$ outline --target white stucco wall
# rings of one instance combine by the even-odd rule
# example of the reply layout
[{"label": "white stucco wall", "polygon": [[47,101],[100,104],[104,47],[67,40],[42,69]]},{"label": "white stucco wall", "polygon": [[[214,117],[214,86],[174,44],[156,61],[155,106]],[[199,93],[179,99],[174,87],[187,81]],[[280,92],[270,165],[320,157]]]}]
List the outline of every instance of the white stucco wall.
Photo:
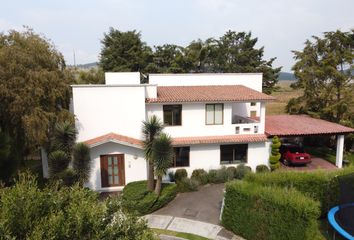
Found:
[{"label": "white stucco wall", "polygon": [[86,186],[94,190],[101,191],[115,191],[120,190],[124,187],[110,187],[102,188],[101,185],[100,156],[100,155],[113,154],[125,154],[125,183],[127,184],[132,181],[147,180],[147,167],[143,152],[142,150],[137,148],[126,146],[120,144],[114,143],[107,143],[105,144],[91,148],[90,154],[91,156],[91,172],[89,181],[86,184]]},{"label": "white stucco wall", "polygon": [[[194,169],[203,169],[207,171],[211,169],[218,169],[222,167],[237,166],[237,164],[220,164],[220,144],[206,144],[204,145],[194,145],[190,146],[190,166],[186,167],[170,168],[168,172],[174,172],[178,169],[183,168],[187,170],[189,178],[190,177]],[[259,142],[255,143],[248,143],[247,161],[246,165],[251,167],[254,172],[257,166],[263,164],[268,166],[269,150],[270,142]],[[165,179],[169,178],[166,175]]]},{"label": "white stucco wall", "polygon": [[76,126],[79,132],[78,137],[78,141],[83,141],[103,135],[112,132],[134,138],[141,138],[141,122],[146,118],[145,105],[145,97],[146,91],[144,85],[114,86],[97,85],[95,86],[83,86],[77,85],[73,87],[73,102],[74,112],[76,119]]},{"label": "white stucco wall", "polygon": [[[240,126],[240,134],[254,134],[254,126],[259,126],[259,130],[264,123],[236,124],[232,124],[232,103],[224,103],[224,114],[223,118],[224,122],[222,125],[206,125],[205,120],[205,103],[183,103],[182,106],[182,126],[166,126],[164,130],[173,137],[203,136],[207,136],[230,135],[235,134],[235,130],[236,126]],[[146,107],[148,117],[155,115],[163,121],[163,104],[147,104]],[[250,132],[243,132],[243,128],[251,128]],[[251,109],[250,105],[249,107],[245,106],[246,110]],[[264,127],[262,131],[258,131],[258,133],[264,133]],[[237,103],[240,104],[249,104],[249,103]]]},{"label": "white stucco wall", "polygon": [[105,72],[105,84],[108,85],[114,85],[121,84],[119,85],[126,84],[140,84],[140,73],[138,72]]},{"label": "white stucco wall", "polygon": [[149,74],[149,84],[157,84],[160,86],[187,86],[210,85],[243,85],[252,89],[262,92],[262,73],[199,73],[201,74],[195,73],[191,74]]}]

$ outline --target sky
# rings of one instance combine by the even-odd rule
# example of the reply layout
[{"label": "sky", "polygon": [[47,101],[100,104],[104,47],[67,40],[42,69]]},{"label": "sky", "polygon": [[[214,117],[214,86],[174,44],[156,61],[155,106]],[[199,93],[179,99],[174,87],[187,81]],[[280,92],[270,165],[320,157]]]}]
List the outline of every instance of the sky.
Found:
[{"label": "sky", "polygon": [[265,46],[264,59],[277,58],[273,66],[283,66],[283,71],[290,71],[294,63],[292,50],[303,50],[303,43],[313,35],[320,36],[324,32],[337,30],[348,31],[354,27],[354,0],[205,0],[63,0],[2,0],[0,11],[0,32],[6,33],[9,29],[23,30],[23,26],[28,26],[50,39],[64,56],[67,64],[73,64],[74,60],[73,54],[75,50],[76,64],[83,64],[98,61],[100,51],[102,46],[100,41],[105,33],[112,27],[121,31],[136,30],[141,32],[142,38],[149,46],[160,45],[167,43],[185,46],[194,40],[200,39],[204,40],[210,37],[219,38],[228,30],[237,31],[252,31],[252,36],[258,38],[257,47]]}]

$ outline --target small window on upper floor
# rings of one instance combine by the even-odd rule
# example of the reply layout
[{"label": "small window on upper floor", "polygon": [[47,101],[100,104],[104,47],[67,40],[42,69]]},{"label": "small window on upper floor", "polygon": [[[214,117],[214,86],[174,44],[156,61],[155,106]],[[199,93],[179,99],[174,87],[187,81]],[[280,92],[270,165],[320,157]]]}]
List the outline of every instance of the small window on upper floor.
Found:
[{"label": "small window on upper floor", "polygon": [[250,105],[252,106],[256,106],[256,102],[251,102]]},{"label": "small window on upper floor", "polygon": [[182,122],[182,105],[164,105],[163,108],[163,119],[164,125],[171,126],[180,126]]},{"label": "small window on upper floor", "polygon": [[206,125],[222,125],[223,123],[223,104],[206,104]]}]

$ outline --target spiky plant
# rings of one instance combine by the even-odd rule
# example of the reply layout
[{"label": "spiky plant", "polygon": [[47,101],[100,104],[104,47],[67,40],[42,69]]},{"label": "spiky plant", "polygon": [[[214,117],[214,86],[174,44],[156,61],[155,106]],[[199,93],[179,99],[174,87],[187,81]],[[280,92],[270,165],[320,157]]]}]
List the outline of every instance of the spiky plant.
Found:
[{"label": "spiky plant", "polygon": [[78,143],[74,146],[73,155],[73,165],[72,165],[75,172],[77,174],[78,180],[82,186],[88,179],[90,174],[91,167],[90,154],[90,149],[88,145],[84,143]]},{"label": "spiky plant", "polygon": [[152,149],[153,143],[157,136],[161,133],[163,129],[163,125],[156,115],[152,115],[147,121],[143,121],[142,124],[142,132],[144,136],[143,144],[144,154],[148,164],[148,182],[147,187],[149,191],[153,191],[154,189],[154,164],[152,156]]},{"label": "spiky plant", "polygon": [[159,196],[161,191],[162,178],[167,172],[168,168],[170,168],[172,164],[173,154],[172,140],[170,136],[164,133],[161,133],[158,138],[157,137],[153,143],[153,146],[152,157],[154,161],[155,170],[155,174],[157,177],[155,192]]},{"label": "spiky plant", "polygon": [[51,178],[56,176],[60,173],[64,171],[68,166],[70,162],[70,156],[67,155],[64,151],[60,150],[56,150],[56,151],[51,152],[48,157],[48,159],[49,173]]},{"label": "spiky plant", "polygon": [[64,151],[67,155],[71,156],[74,144],[75,144],[76,139],[77,131],[74,124],[70,121],[64,121],[64,122],[56,124],[54,129],[53,138],[53,149],[51,150],[60,150]]}]

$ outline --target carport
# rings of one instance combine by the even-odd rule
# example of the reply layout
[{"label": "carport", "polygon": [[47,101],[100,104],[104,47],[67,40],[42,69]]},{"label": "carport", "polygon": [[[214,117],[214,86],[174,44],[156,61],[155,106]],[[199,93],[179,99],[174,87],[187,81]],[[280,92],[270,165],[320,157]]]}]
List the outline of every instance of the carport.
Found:
[{"label": "carport", "polygon": [[273,115],[269,116],[266,116],[265,127],[265,132],[268,137],[278,136],[279,137],[296,137],[332,135],[336,135],[337,140],[336,153],[336,165],[338,168],[342,168],[343,162],[344,138],[344,134],[354,133],[354,129],[335,123],[323,120],[310,117],[306,115]]}]

